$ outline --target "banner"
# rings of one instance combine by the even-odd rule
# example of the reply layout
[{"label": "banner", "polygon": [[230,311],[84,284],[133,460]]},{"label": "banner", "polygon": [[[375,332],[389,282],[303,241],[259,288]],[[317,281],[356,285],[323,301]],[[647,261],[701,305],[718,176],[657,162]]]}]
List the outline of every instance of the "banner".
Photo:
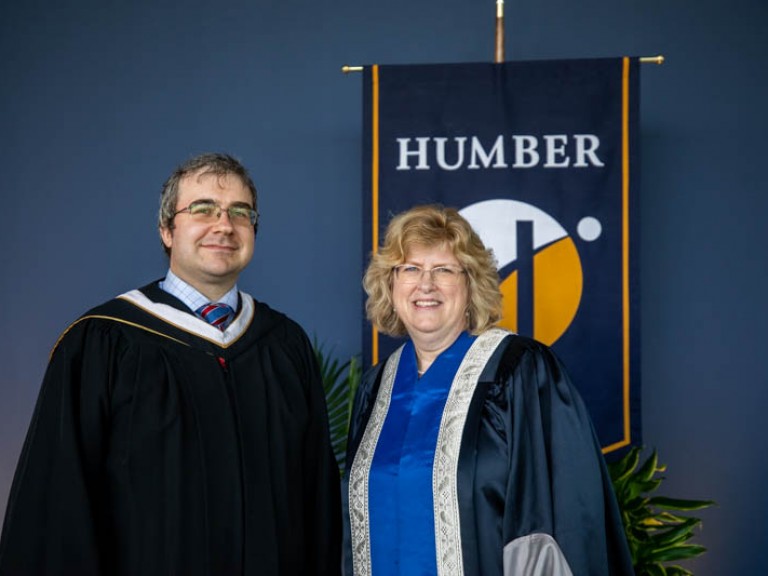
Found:
[{"label": "banner", "polygon": [[[573,381],[585,399],[605,453],[640,442],[640,405],[637,206],[638,172],[639,59],[635,58],[598,59],[474,64],[366,66],[364,72],[364,232],[366,257],[379,246],[390,217],[417,204],[437,203],[458,208],[497,257],[504,303],[502,326],[550,345],[564,362]],[[380,335],[367,321],[364,325],[364,366],[382,360],[402,342]]]}]

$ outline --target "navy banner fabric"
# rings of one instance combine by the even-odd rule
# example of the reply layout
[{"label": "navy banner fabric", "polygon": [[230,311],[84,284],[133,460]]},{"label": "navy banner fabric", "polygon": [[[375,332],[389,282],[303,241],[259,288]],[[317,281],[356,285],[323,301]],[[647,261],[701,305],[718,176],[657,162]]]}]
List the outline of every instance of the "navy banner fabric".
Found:
[{"label": "navy banner fabric", "polygon": [[[438,203],[459,208],[497,258],[504,297],[504,317],[500,325],[551,345],[564,362],[588,405],[605,452],[640,442],[640,399],[637,229],[639,73],[638,58],[600,59],[440,65],[373,66],[364,69],[364,232],[366,256],[376,249],[392,215],[419,204]],[[381,335],[366,322],[364,329],[364,365],[382,361],[400,342]]]}]

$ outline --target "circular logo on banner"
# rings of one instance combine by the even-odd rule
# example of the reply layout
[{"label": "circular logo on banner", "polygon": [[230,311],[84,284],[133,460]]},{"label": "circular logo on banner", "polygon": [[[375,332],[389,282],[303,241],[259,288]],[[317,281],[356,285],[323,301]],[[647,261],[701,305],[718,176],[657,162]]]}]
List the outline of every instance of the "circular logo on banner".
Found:
[{"label": "circular logo on banner", "polygon": [[[574,242],[562,225],[551,216],[537,207],[516,200],[496,199],[475,203],[459,211],[471,224],[487,247],[493,250],[499,268],[503,301],[503,316],[499,325],[515,332],[521,331],[519,319],[523,316],[531,318],[532,337],[548,345],[553,345],[569,327],[578,310],[583,288],[583,274],[580,257]],[[598,220],[587,216],[578,224],[578,232],[582,239],[590,241],[598,238],[602,230]],[[521,283],[532,286],[532,301],[521,301]],[[523,229],[530,236],[525,243],[520,243],[518,233]],[[518,253],[521,249],[532,252],[528,254]]]}]

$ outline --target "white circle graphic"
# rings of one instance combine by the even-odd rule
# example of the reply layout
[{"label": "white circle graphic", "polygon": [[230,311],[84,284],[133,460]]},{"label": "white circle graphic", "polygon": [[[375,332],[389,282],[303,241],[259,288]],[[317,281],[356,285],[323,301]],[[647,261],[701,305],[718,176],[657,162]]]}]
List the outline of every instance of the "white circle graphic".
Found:
[{"label": "white circle graphic", "polygon": [[591,242],[599,238],[602,232],[602,227],[600,221],[593,217],[586,217],[579,221],[577,228],[577,233],[583,240]]}]

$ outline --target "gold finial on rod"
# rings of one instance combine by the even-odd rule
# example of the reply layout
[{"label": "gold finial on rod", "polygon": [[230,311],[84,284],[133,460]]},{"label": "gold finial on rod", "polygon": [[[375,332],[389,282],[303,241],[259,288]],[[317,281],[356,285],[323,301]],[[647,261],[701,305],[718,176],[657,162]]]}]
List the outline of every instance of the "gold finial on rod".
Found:
[{"label": "gold finial on rod", "polygon": [[662,55],[651,57],[640,57],[639,59],[640,63],[651,63],[659,65],[663,64],[666,58]]},{"label": "gold finial on rod", "polygon": [[341,71],[346,74],[352,72],[359,72],[363,71],[364,67],[362,66],[353,66],[346,65],[342,66]]}]

